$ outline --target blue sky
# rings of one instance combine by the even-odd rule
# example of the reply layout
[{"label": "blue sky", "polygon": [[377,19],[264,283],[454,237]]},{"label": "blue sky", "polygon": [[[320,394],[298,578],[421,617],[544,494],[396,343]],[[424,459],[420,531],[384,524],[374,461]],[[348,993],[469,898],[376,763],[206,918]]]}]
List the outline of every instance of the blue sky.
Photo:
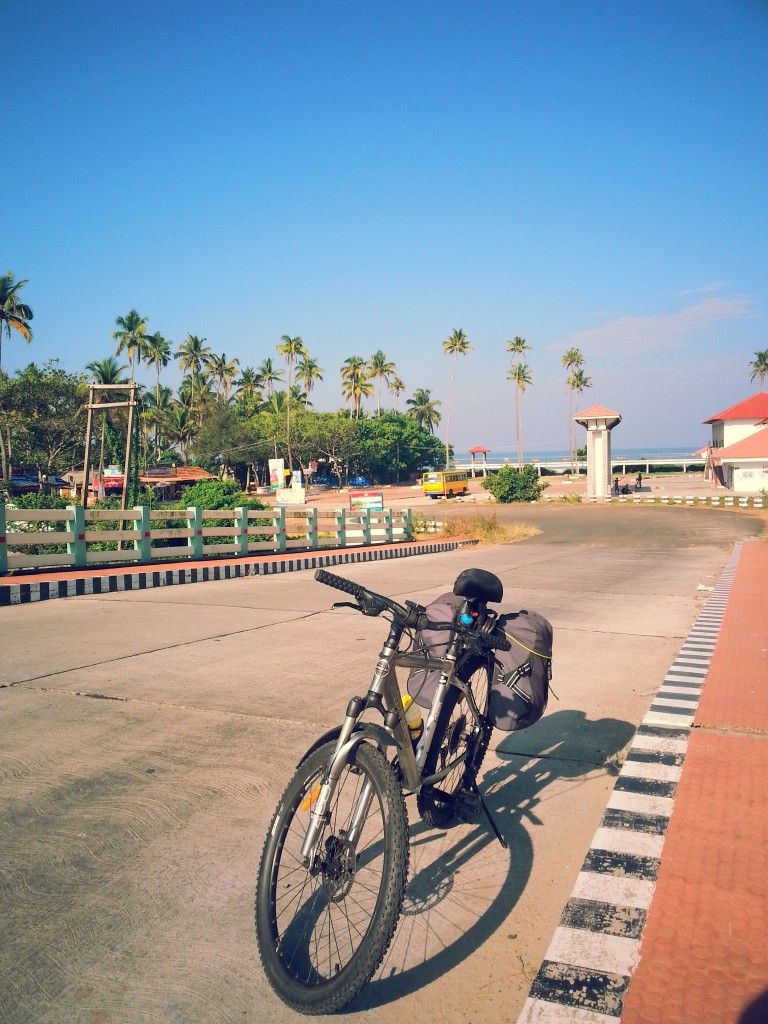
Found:
[{"label": "blue sky", "polygon": [[[561,356],[572,345],[581,348],[592,384],[580,406],[598,402],[622,413],[613,448],[705,443],[709,434],[700,421],[756,391],[747,364],[768,345],[768,5],[762,0],[506,0],[364,0],[199,3],[195,0],[25,0],[4,10],[2,73],[6,98],[0,267],[30,281],[22,293],[35,312],[31,347],[14,337],[2,347],[5,370],[57,356],[71,371],[114,353],[114,319],[134,307],[176,344],[190,332],[205,337],[214,351],[253,366],[272,356],[282,334],[299,335],[326,372],[313,397],[318,410],[341,407],[339,368],[346,357],[384,350],[409,388],[428,387],[446,410],[450,364],[440,344],[460,327],[474,345],[457,372],[449,437],[458,450],[480,443],[495,450],[514,447],[514,397],[505,342],[517,334],[527,338],[533,385],[523,399],[523,440],[529,450],[566,446],[568,402]],[[169,366],[163,383],[176,387],[181,373]]]}]

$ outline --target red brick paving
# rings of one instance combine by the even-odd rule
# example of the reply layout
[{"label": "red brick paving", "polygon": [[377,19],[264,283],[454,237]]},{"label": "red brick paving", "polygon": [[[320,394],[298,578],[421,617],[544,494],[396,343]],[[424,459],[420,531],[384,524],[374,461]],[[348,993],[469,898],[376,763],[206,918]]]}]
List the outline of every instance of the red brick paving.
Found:
[{"label": "red brick paving", "polygon": [[707,683],[704,689],[695,722],[696,727],[768,733],[768,543],[754,541],[745,543],[737,568],[732,595],[728,603],[720,638],[713,656]]},{"label": "red brick paving", "polygon": [[768,543],[753,541],[744,543],[722,627],[692,734],[662,856],[655,892],[643,936],[639,962],[623,1005],[622,1024],[755,1024],[768,1022],[768,1003],[744,1016],[751,1002],[768,993]]}]

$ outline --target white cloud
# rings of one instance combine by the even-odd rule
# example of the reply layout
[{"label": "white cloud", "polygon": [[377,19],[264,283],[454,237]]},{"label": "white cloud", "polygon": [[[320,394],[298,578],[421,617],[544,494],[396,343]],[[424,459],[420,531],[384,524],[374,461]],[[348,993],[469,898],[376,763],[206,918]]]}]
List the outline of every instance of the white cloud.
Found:
[{"label": "white cloud", "polygon": [[696,287],[681,290],[677,294],[681,297],[685,297],[700,294],[711,294],[722,290],[725,286],[726,282],[720,281],[712,282]]},{"label": "white cloud", "polygon": [[673,313],[642,316],[621,316],[594,327],[573,333],[551,348],[564,348],[577,347],[589,355],[607,354],[646,353],[684,347],[692,337],[712,330],[718,323],[747,316],[750,311],[750,303],[746,297],[736,296],[728,298],[708,298]]}]

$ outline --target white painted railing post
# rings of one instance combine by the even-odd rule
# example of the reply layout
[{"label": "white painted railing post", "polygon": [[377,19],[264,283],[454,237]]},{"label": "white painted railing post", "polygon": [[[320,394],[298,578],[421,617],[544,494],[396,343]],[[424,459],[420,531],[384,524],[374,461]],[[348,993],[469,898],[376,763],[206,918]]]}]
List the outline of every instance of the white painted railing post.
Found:
[{"label": "white painted railing post", "polygon": [[238,531],[236,537],[234,538],[238,548],[238,555],[247,555],[249,540],[248,534],[249,516],[249,510],[245,507],[239,507],[234,510],[234,524]]},{"label": "white painted railing post", "polygon": [[3,502],[0,506],[0,573],[4,573],[7,571],[8,559],[7,532],[5,508],[5,504]]},{"label": "white painted railing post", "polygon": [[386,543],[392,543],[394,538],[393,535],[393,517],[391,508],[387,508],[384,512],[384,526],[386,533]]},{"label": "white painted railing post", "polygon": [[403,510],[403,540],[413,540],[413,527],[412,508],[407,508]]},{"label": "white painted railing post", "polygon": [[371,516],[371,511],[369,508],[361,509],[361,523],[363,543],[366,545],[371,545],[371,524],[370,520]]},{"label": "white painted railing post", "polygon": [[74,566],[85,566],[87,562],[86,553],[85,528],[85,513],[82,505],[67,506],[67,510],[70,514],[69,530],[73,535],[73,540],[67,544],[68,553],[74,558]]},{"label": "white painted railing post", "polygon": [[308,510],[307,527],[307,546],[313,550],[317,550],[319,546],[318,525],[318,508],[315,506]]},{"label": "white painted railing post", "polygon": [[284,507],[274,509],[275,517],[275,525],[276,529],[275,536],[275,551],[278,553],[285,553],[287,548],[286,517],[286,511]]},{"label": "white painted railing post", "polygon": [[133,509],[135,514],[134,529],[139,532],[139,537],[134,540],[134,549],[140,551],[140,563],[149,563],[151,560],[151,531],[150,508],[147,506],[138,506]]},{"label": "white painted railing post", "polygon": [[199,559],[203,557],[204,553],[203,522],[202,513],[202,509],[198,507],[191,507],[186,510],[188,529],[192,530],[189,539],[189,546],[194,557]]},{"label": "white painted railing post", "polygon": [[335,529],[337,541],[337,545],[340,547],[345,547],[347,542],[346,535],[346,509],[337,509],[335,512],[335,517],[336,525]]}]

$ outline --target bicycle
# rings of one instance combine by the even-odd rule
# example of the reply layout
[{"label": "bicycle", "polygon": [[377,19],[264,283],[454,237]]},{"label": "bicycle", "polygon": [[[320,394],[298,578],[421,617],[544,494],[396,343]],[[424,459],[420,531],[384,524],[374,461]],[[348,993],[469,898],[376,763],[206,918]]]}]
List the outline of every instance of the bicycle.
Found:
[{"label": "bicycle", "polygon": [[[407,884],[409,843],[405,793],[415,794],[418,813],[429,827],[443,827],[453,820],[476,821],[483,810],[501,844],[507,847],[477,787],[477,776],[494,728],[487,713],[495,649],[510,650],[510,642],[496,628],[498,616],[487,604],[502,600],[503,584],[494,574],[476,568],[459,574],[453,591],[461,600],[451,621],[431,622],[423,607],[409,600],[403,605],[334,574],[318,569],[314,579],[353,596],[355,602],[336,602],[333,607],[350,607],[372,617],[387,613],[391,624],[365,697],[355,696],[348,703],[344,723],[321,736],[304,755],[272,818],[262,852],[256,891],[255,915],[258,949],[267,979],[282,1001],[306,1015],[337,1012],[357,995],[378,968],[394,936]],[[414,741],[406,721],[395,668],[422,669],[436,674],[436,686],[420,740]],[[437,656],[417,639],[422,630],[447,631],[445,650]],[[372,711],[382,722],[363,718]]]}]

